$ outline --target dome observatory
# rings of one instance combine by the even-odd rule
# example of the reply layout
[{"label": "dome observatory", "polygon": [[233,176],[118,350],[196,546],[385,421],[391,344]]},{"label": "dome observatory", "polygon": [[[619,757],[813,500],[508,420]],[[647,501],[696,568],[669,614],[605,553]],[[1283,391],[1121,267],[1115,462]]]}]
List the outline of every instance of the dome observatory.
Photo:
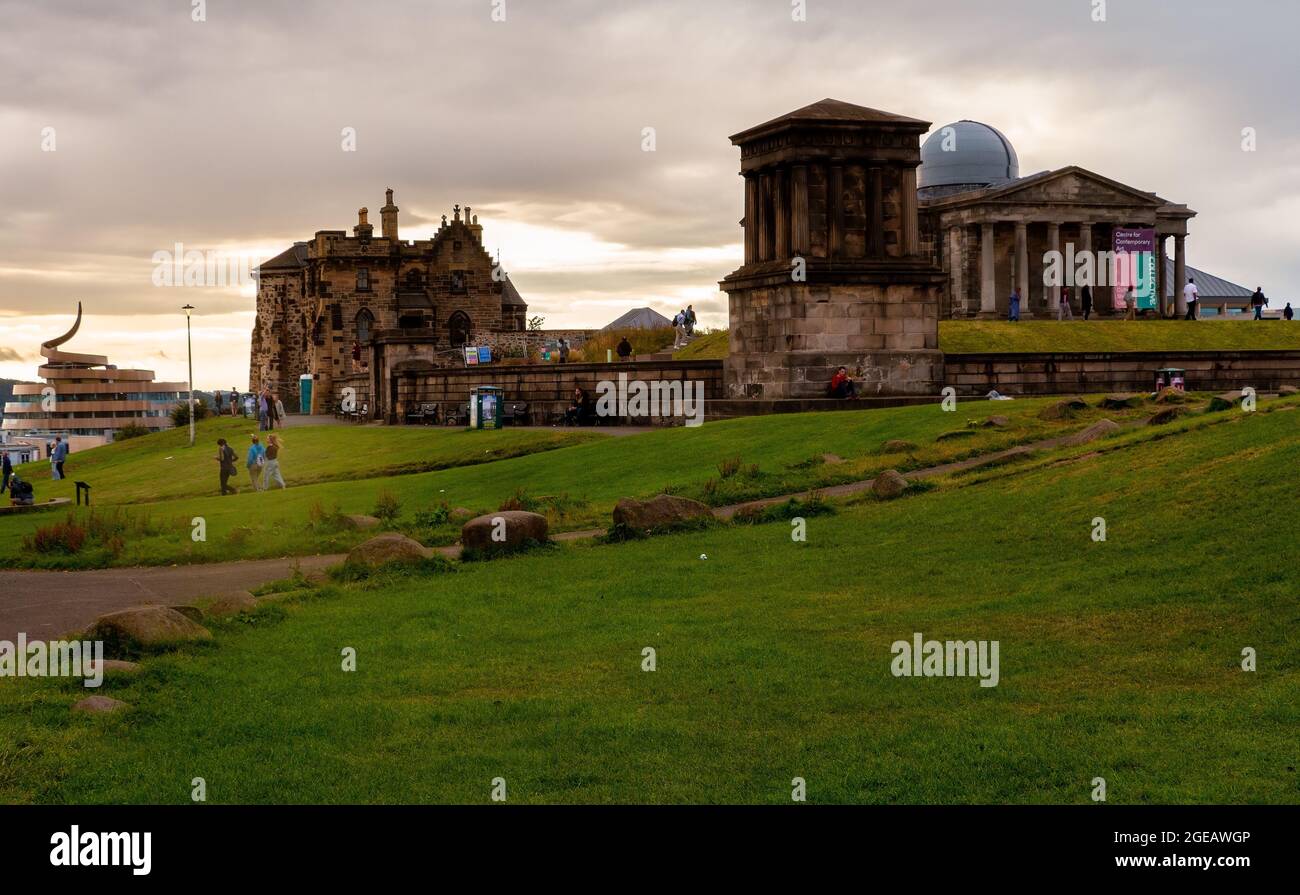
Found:
[{"label": "dome observatory", "polygon": [[936,129],[922,145],[920,152],[922,162],[918,174],[918,192],[920,200],[931,199],[1008,183],[1019,178],[1019,163],[1015,150],[1005,136],[995,128],[979,122],[963,120]]}]

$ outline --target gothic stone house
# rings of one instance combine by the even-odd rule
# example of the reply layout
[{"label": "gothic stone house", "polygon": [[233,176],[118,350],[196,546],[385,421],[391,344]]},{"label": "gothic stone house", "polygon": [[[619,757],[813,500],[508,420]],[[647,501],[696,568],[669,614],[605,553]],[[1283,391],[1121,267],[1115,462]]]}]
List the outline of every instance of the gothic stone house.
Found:
[{"label": "gothic stone house", "polygon": [[311,241],[298,243],[260,266],[250,365],[250,388],[269,386],[289,404],[297,407],[300,375],[309,374],[315,379],[312,412],[325,412],[335,377],[361,372],[367,362],[369,343],[383,330],[427,337],[430,361],[459,359],[459,349],[483,332],[525,331],[527,306],[507,277],[494,277],[495,264],[482,244],[482,228],[466,206],[464,221],[457,205],[449,222],[444,214],[441,226],[431,239],[405,243],[398,236],[398,210],[390,188],[381,214],[382,232],[377,239],[362,207],[351,237],[341,230],[319,230]]}]

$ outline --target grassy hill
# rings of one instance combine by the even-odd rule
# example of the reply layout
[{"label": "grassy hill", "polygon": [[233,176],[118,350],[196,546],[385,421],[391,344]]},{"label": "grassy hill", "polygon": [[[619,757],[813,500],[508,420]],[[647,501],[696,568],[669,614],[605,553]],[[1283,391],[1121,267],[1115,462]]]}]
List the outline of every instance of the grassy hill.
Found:
[{"label": "grassy hill", "polygon": [[[99,720],[70,717],[67,706],[85,690],[66,681],[0,680],[0,750],[0,800],[53,802],[189,802],[189,779],[201,772],[215,802],[487,802],[491,778],[505,777],[511,802],[731,802],[789,804],[792,777],[804,777],[811,803],[1089,803],[1093,777],[1105,777],[1112,804],[1300,802],[1296,730],[1300,720],[1300,620],[1292,546],[1283,536],[1300,528],[1293,471],[1300,463],[1294,400],[1261,405],[1290,411],[1216,414],[1216,424],[1119,438],[977,475],[955,476],[935,489],[888,503],[865,500],[809,521],[807,542],[793,541],[789,524],[735,525],[617,545],[571,545],[432,575],[382,576],[354,585],[329,586],[243,621],[215,624],[215,646],[148,660],[142,677],[107,685],[104,692],[136,706],[127,714]],[[939,640],[998,640],[1001,681],[985,689],[973,678],[895,678],[890,645],[918,633]],[[869,451],[878,432],[857,428],[850,414],[824,414],[854,434],[786,445],[796,428],[760,449],[765,427],[790,425],[787,417],[768,417],[741,428],[670,432],[682,463],[705,465],[699,450],[710,430],[728,432],[731,451],[790,459],[822,449]],[[512,482],[531,486],[547,462],[605,447],[600,443],[428,476],[444,479],[513,466]],[[343,645],[357,649],[357,671],[339,670]],[[1241,670],[1245,647],[1258,651],[1258,671]],[[656,650],[656,671],[641,671],[645,647]],[[1103,543],[1091,537],[1098,516],[1108,525]]]}]

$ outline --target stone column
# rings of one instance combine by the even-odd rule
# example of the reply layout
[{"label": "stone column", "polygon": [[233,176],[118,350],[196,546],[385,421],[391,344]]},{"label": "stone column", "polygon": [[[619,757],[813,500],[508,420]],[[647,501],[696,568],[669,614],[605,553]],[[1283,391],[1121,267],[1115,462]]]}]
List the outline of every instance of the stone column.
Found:
[{"label": "stone column", "polygon": [[774,174],[775,240],[775,258],[780,259],[790,258],[790,219],[788,202],[787,173],[783,168],[779,168]]},{"label": "stone column", "polygon": [[949,232],[950,270],[951,300],[950,314],[955,316],[960,308],[961,315],[965,316],[967,302],[964,283],[964,259],[963,246],[964,226],[953,226]]},{"label": "stone column", "polygon": [[[1061,286],[1059,282],[1048,288],[1048,308],[1051,316],[1056,317],[1059,308],[1061,297]],[[1060,226],[1057,222],[1048,223],[1048,250],[1060,254]]]},{"label": "stone column", "polygon": [[829,225],[829,243],[828,250],[830,258],[840,258],[843,253],[844,219],[843,210],[843,169],[841,165],[830,165],[827,187],[827,214]]},{"label": "stone column", "polygon": [[1019,287],[1021,296],[1020,309],[1020,315],[1022,319],[1032,317],[1032,311],[1030,305],[1029,270],[1027,244],[1027,223],[1018,221],[1015,225],[1015,257],[1016,261],[1015,286]]},{"label": "stone column", "polygon": [[917,181],[916,168],[906,166],[901,173],[902,255],[913,256],[919,252],[919,229],[917,199]]},{"label": "stone column", "polygon": [[794,165],[791,170],[791,206],[792,230],[791,239],[793,254],[805,258],[810,251],[809,201],[808,192],[808,167],[804,165]]},{"label": "stone column", "polygon": [[758,210],[758,187],[756,178],[752,175],[745,175],[745,182],[744,251],[745,264],[757,262]]},{"label": "stone column", "polygon": [[[883,171],[879,166],[868,169],[870,203],[868,210],[870,231],[868,235],[867,246],[868,256],[882,258],[886,256],[883,210],[885,198],[883,188]],[[915,195],[915,188],[911,192]]]},{"label": "stone column", "polygon": [[1185,314],[1187,309],[1183,290],[1187,283],[1185,252],[1185,235],[1174,235],[1175,252],[1175,268],[1173,285],[1175,298],[1175,306],[1177,314],[1181,316]]},{"label": "stone column", "polygon": [[769,232],[769,219],[771,212],[771,175],[767,173],[759,174],[757,227],[757,252],[759,261],[771,260],[773,256],[773,248]]},{"label": "stone column", "polygon": [[1155,271],[1155,284],[1157,300],[1157,309],[1161,318],[1167,316],[1168,306],[1166,295],[1166,278],[1165,274],[1166,252],[1166,234],[1156,232],[1156,249],[1154,261]]},{"label": "stone column", "polygon": [[995,229],[993,223],[986,222],[980,224],[981,258],[981,301],[980,316],[989,317],[997,317],[995,266]]}]

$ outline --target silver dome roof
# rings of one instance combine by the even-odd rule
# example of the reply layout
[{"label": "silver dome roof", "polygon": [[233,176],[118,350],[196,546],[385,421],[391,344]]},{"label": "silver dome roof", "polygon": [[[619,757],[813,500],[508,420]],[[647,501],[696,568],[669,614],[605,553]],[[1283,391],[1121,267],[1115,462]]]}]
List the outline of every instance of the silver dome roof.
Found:
[{"label": "silver dome roof", "polygon": [[1005,136],[995,128],[979,122],[963,120],[936,129],[922,146],[920,152],[922,163],[919,169],[918,185],[920,189],[959,185],[977,188],[1002,184],[1019,178],[1019,163],[1015,150]]}]

